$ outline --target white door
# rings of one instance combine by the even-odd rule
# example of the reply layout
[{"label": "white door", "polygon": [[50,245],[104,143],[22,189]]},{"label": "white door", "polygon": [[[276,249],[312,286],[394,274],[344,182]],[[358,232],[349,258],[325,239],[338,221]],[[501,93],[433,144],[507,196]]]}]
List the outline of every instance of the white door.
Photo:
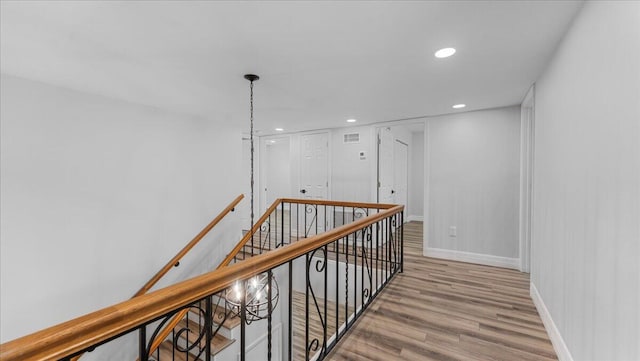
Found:
[{"label": "white door", "polygon": [[378,132],[378,203],[392,204],[395,203],[395,199],[393,190],[394,176],[394,138],[393,134],[389,128],[380,128]]},{"label": "white door", "polygon": [[392,192],[395,197],[395,203],[407,206],[408,192],[408,145],[398,140],[395,140],[394,145],[394,179]]},{"label": "white door", "polygon": [[301,138],[301,160],[300,197],[308,199],[328,199],[328,133],[319,133],[317,134],[303,135]]},{"label": "white door", "polygon": [[[311,199],[328,199],[328,186],[329,174],[328,151],[328,133],[318,133],[301,136],[301,155],[300,198]],[[301,215],[300,223],[304,223],[305,231],[305,236],[308,236],[323,232],[326,227],[324,216],[324,212],[318,207],[308,206]]]},{"label": "white door", "polygon": [[263,170],[264,174],[264,189],[266,202],[264,209],[268,208],[277,198],[290,198],[291,187],[290,152],[290,143],[288,137],[281,138],[265,139],[264,142]]}]

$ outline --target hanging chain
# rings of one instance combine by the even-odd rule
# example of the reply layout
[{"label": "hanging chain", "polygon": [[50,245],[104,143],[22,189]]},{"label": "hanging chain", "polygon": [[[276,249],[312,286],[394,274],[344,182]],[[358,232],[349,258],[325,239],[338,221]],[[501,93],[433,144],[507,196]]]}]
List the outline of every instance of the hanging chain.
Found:
[{"label": "hanging chain", "polygon": [[253,101],[253,81],[250,81],[250,161],[251,165],[250,172],[251,194],[250,201],[250,228],[252,244],[253,246],[253,232],[252,232],[254,225],[254,118],[253,114],[254,110]]}]

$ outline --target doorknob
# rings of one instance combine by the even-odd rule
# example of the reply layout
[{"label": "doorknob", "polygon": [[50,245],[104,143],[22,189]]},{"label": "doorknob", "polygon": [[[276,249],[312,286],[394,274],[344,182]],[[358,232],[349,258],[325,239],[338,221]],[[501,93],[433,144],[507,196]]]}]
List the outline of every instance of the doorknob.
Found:
[{"label": "doorknob", "polygon": [[391,194],[394,194],[395,192],[395,190],[391,190]]},{"label": "doorknob", "polygon": [[305,189],[301,189],[300,192],[300,193],[305,194],[306,192],[306,190]]}]

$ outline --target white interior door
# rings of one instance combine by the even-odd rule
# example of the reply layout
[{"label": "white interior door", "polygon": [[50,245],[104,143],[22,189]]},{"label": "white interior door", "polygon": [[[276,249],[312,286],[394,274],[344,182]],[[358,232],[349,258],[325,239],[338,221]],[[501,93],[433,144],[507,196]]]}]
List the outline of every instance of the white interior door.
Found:
[{"label": "white interior door", "polygon": [[389,128],[380,128],[378,132],[378,203],[395,204],[395,195],[393,190],[394,184],[394,138],[393,134]]},{"label": "white interior door", "polygon": [[[329,174],[328,151],[328,133],[319,133],[315,134],[302,135],[301,138],[300,197],[307,199],[328,199],[328,186]],[[309,207],[304,210],[305,235],[308,236],[323,232],[326,227],[324,215],[318,208]]]},{"label": "white interior door", "polygon": [[279,138],[265,139],[264,144],[263,168],[264,174],[264,188],[266,203],[264,208],[269,207],[277,198],[286,198],[290,197],[291,187],[290,147],[290,142],[288,137]]},{"label": "white interior door", "polygon": [[395,197],[395,203],[407,206],[408,192],[408,145],[398,140],[395,140],[394,145],[394,179],[392,193]]},{"label": "white interior door", "polygon": [[308,199],[328,199],[328,133],[319,133],[317,134],[303,135],[301,138],[301,175],[300,182],[301,186],[300,193],[300,197]]}]

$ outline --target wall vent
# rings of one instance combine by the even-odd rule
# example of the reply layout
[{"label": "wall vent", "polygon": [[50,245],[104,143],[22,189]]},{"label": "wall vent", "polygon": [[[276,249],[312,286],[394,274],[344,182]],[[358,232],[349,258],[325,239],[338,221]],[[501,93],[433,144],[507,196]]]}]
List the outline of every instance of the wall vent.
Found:
[{"label": "wall vent", "polygon": [[359,138],[360,140],[359,133],[350,133],[348,134],[344,134],[344,143],[359,143]]}]

